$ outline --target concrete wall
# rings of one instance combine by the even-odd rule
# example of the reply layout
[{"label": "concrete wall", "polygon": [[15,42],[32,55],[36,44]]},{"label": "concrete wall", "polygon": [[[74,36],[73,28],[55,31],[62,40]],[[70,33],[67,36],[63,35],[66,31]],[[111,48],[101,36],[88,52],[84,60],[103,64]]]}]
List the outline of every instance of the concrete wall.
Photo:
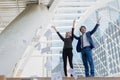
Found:
[{"label": "concrete wall", "polygon": [[29,42],[31,41],[35,33],[36,29],[38,29],[41,25],[44,29],[49,24],[50,20],[50,14],[48,10],[45,6],[35,5],[29,5],[24,12],[19,15],[0,35],[0,75],[8,75],[14,67],[16,63],[17,63],[27,47],[27,44],[25,44],[24,45],[23,40],[27,40]]}]

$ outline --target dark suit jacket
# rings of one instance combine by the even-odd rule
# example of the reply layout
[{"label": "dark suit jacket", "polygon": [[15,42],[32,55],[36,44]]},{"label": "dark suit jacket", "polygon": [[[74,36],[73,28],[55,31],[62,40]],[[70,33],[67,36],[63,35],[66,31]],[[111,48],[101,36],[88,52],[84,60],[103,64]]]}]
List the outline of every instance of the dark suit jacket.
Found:
[{"label": "dark suit jacket", "polygon": [[[90,48],[93,49],[95,46],[93,40],[91,36],[97,29],[99,25],[100,24],[96,24],[93,30],[91,31],[86,32],[86,35],[90,44]],[[81,52],[81,39],[80,41],[81,37],[81,36],[78,37],[74,35],[74,38],[78,40],[78,42],[76,48],[77,52]]]}]

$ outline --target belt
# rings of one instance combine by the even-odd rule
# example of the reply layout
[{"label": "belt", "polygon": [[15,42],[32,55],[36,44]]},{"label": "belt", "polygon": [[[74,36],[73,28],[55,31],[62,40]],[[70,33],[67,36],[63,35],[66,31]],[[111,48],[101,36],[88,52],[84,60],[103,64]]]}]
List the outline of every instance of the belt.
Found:
[{"label": "belt", "polygon": [[85,46],[87,47],[83,47],[82,49],[89,48],[91,47],[89,46]]}]

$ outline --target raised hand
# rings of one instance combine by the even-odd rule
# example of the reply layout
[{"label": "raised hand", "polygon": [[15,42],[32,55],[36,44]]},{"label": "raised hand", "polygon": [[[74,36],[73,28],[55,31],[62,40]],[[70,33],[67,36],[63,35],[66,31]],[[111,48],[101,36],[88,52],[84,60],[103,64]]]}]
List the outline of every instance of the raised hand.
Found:
[{"label": "raised hand", "polygon": [[57,33],[57,30],[55,26],[51,26],[51,28],[53,28]]},{"label": "raised hand", "polygon": [[75,28],[76,18],[73,22],[73,28]]},{"label": "raised hand", "polygon": [[101,18],[102,17],[98,18],[97,23],[100,23]]}]

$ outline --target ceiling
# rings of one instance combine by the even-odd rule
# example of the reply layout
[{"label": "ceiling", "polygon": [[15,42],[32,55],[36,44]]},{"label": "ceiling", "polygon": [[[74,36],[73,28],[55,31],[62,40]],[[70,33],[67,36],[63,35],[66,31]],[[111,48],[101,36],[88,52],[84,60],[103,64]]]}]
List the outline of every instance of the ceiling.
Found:
[{"label": "ceiling", "polygon": [[0,33],[15,19],[26,7],[28,4],[42,4],[47,6],[51,6],[50,5],[53,0],[0,0]]}]

